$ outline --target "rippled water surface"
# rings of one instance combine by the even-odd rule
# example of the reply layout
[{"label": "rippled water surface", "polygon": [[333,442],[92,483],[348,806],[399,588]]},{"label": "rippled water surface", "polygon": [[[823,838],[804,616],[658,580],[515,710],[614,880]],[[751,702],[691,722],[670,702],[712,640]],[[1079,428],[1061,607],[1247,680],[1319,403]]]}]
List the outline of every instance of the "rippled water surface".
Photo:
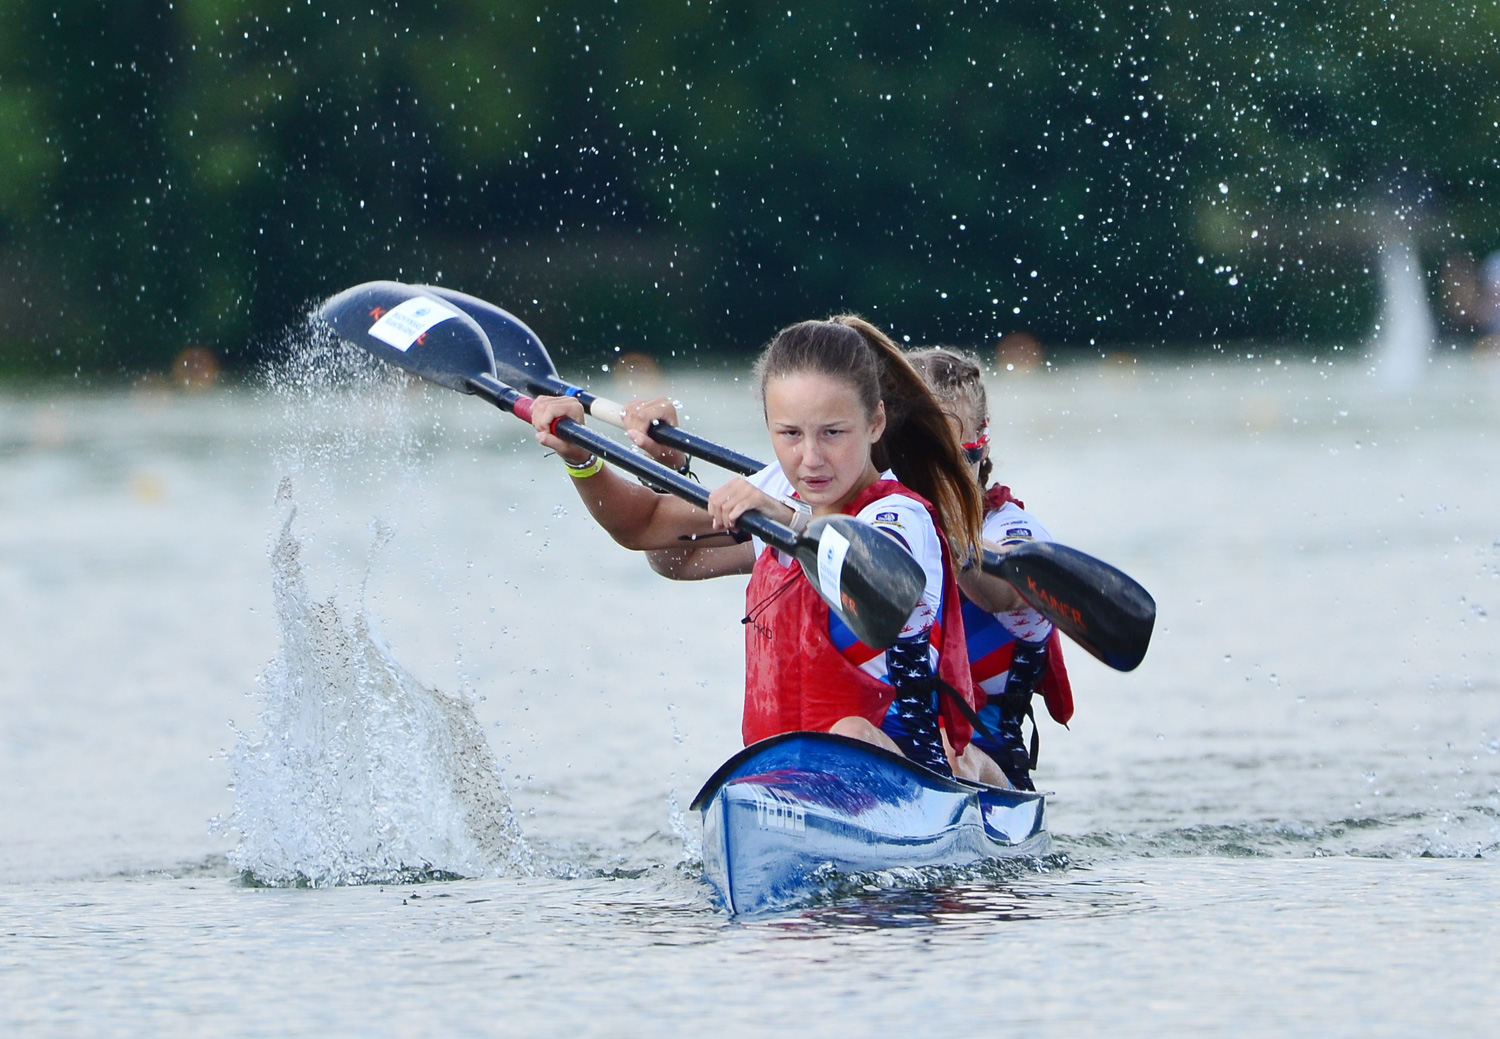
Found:
[{"label": "rippled water surface", "polygon": [[[680,807],[738,742],[742,583],[665,584],[591,526],[555,460],[543,458],[514,420],[453,393],[312,366],[279,372],[270,386],[196,395],[73,392],[0,396],[0,943],[0,1032],[22,1034],[703,1034],[858,1034],[938,1027],[1035,1034],[1473,1034],[1498,1012],[1500,894],[1500,369],[1460,357],[1401,392],[1377,383],[1357,364],[1305,358],[1077,366],[992,383],[999,473],[1062,540],[1117,563],[1149,587],[1161,605],[1155,646],[1138,672],[1120,676],[1075,651],[1069,658],[1079,709],[1070,731],[1045,722],[1041,754],[1057,854],[1046,861],[930,875],[842,878],[809,906],[759,920],[733,921],[714,908],[694,866],[698,823]],[[673,378],[693,429],[765,456],[746,382],[733,372]]]}]

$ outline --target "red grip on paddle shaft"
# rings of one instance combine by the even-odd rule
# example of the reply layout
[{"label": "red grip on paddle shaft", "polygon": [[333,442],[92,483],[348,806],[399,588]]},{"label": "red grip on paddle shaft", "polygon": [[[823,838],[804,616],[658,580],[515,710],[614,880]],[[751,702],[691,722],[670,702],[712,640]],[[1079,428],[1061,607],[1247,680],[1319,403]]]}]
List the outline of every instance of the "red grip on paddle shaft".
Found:
[{"label": "red grip on paddle shaft", "polygon": [[[534,398],[523,396],[517,396],[512,411],[519,417],[527,422],[532,422],[532,409]],[[548,432],[556,435],[556,426],[568,416],[559,416],[550,424]]]}]

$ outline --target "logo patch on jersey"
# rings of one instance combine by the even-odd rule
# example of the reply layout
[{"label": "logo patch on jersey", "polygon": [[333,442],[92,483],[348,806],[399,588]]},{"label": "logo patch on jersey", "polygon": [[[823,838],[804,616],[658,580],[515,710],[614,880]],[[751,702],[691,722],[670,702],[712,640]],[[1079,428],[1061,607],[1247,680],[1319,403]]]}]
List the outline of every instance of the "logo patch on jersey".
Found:
[{"label": "logo patch on jersey", "polygon": [[1027,528],[1021,527],[1014,527],[1006,530],[1005,537],[1019,537],[1030,538],[1033,536],[1031,531]]},{"label": "logo patch on jersey", "polygon": [[874,523],[886,523],[900,527],[899,516],[897,512],[878,512],[874,518]]}]

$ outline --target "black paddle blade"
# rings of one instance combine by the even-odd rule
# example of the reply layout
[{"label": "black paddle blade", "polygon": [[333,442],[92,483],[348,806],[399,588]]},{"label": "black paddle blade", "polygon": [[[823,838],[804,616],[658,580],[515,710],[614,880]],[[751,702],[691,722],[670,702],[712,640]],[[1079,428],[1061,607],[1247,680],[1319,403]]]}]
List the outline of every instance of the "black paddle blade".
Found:
[{"label": "black paddle blade", "polygon": [[1155,600],[1139,583],[1112,566],[1075,549],[1052,542],[1025,542],[1002,556],[999,566],[1000,575],[1010,582],[1029,603],[1049,618],[1062,632],[1108,666],[1121,671],[1132,671],[1143,659],[1150,644],[1156,613]]},{"label": "black paddle blade", "polygon": [[480,374],[495,375],[496,369],[489,342],[480,327],[465,312],[418,289],[388,280],[359,284],[332,297],[319,307],[317,314],[343,338],[363,347],[375,356],[423,378],[464,393],[473,392],[467,381]]},{"label": "black paddle blade", "polygon": [[921,566],[900,543],[877,529],[851,516],[837,515],[815,519],[795,552],[803,570],[832,610],[846,623],[860,641],[873,648],[883,650],[893,645],[920,599],[927,580]]},{"label": "black paddle blade", "polygon": [[452,289],[423,285],[415,288],[456,306],[474,320],[488,337],[495,362],[500,367],[505,367],[532,377],[556,378],[557,371],[541,340],[525,323],[509,312],[487,301]]}]

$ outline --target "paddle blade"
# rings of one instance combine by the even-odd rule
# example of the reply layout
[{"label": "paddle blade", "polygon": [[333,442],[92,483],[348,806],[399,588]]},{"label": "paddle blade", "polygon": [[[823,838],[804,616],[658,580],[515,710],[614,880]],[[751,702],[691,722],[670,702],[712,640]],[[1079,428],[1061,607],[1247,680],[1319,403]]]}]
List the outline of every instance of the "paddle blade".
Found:
[{"label": "paddle blade", "polygon": [[1026,542],[1000,557],[997,570],[1027,601],[1051,620],[1062,632],[1108,666],[1127,672],[1139,665],[1149,646],[1156,614],[1156,602],[1139,583],[1112,566],[1075,549],[1052,542]]},{"label": "paddle blade", "polygon": [[360,346],[375,356],[423,378],[461,392],[470,393],[469,380],[481,374],[495,375],[495,365],[489,342],[480,327],[463,311],[409,286],[388,280],[359,284],[332,297],[321,305],[316,313],[343,338]]},{"label": "paddle blade", "polygon": [[[496,365],[534,377],[555,378],[558,372],[539,337],[521,320],[507,311],[485,300],[447,288],[423,285],[415,287],[459,308],[475,321],[488,338]],[[522,380],[506,379],[515,383]]]},{"label": "paddle blade", "polygon": [[865,645],[882,650],[894,644],[921,597],[926,581],[922,567],[899,542],[870,525],[850,516],[836,515],[813,520],[795,555],[823,599]]}]

